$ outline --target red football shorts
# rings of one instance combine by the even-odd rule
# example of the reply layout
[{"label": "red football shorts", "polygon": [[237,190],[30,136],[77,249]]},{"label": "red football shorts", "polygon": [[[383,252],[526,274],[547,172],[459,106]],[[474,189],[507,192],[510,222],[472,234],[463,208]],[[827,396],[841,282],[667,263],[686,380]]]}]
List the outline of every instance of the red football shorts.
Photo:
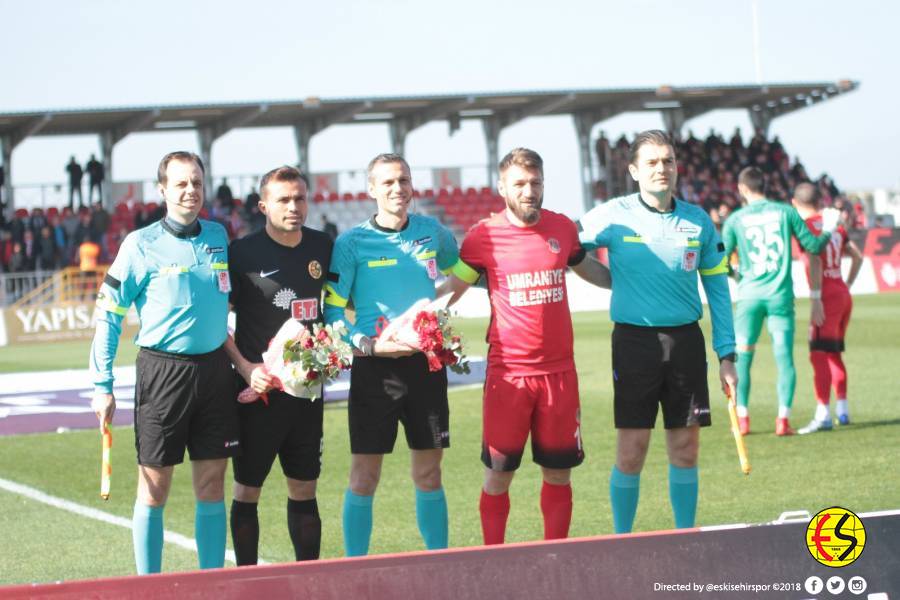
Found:
[{"label": "red football shorts", "polygon": [[809,347],[810,351],[843,352],[845,348],[844,341],[852,310],[852,299],[849,292],[840,292],[827,295],[822,297],[825,314],[825,321],[820,327],[810,326]]},{"label": "red football shorts", "polygon": [[527,439],[531,434],[533,461],[541,466],[556,469],[567,469],[578,465],[585,459],[581,441],[580,410],[577,375],[574,370],[544,375],[521,376],[492,374],[489,369],[484,388],[482,462],[495,471],[514,471],[519,467]]}]

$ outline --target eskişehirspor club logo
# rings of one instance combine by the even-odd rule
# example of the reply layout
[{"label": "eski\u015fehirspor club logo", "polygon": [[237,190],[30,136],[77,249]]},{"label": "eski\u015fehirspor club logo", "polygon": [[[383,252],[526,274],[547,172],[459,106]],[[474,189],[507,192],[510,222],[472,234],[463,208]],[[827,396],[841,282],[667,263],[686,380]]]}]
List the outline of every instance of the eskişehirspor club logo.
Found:
[{"label": "eski\u015fehirspor club logo", "polygon": [[806,533],[806,545],[810,553],[816,561],[826,566],[838,568],[851,564],[858,559],[865,547],[866,533],[862,521],[856,514],[849,510],[841,507],[832,507],[823,510],[816,514],[809,522]]}]

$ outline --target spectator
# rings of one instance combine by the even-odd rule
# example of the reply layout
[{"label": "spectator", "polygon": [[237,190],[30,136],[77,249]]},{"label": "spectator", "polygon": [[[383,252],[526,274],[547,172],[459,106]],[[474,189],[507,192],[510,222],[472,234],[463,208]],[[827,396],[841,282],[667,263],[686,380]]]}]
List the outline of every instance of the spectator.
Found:
[{"label": "spectator", "polygon": [[101,249],[97,243],[88,238],[80,244],[78,248],[80,277],[79,286],[82,301],[86,301],[92,298],[96,293],[98,286],[96,272]]},{"label": "spectator", "polygon": [[25,222],[19,214],[14,213],[13,217],[9,224],[8,228],[13,241],[23,242],[24,232],[27,227]]},{"label": "spectator", "polygon": [[241,211],[232,209],[228,215],[225,224],[226,228],[229,232],[231,239],[237,239],[246,235],[247,231],[243,217],[241,215]]},{"label": "spectator", "polygon": [[81,207],[83,203],[82,189],[81,188],[83,175],[83,171],[81,167],[76,161],[73,155],[65,169],[68,173],[69,181],[69,207],[74,209],[74,195],[78,195],[78,206]]},{"label": "spectator", "polygon": [[17,242],[13,242],[12,253],[9,262],[9,267],[8,269],[10,273],[18,273],[32,270],[27,266],[28,261],[25,255],[22,242],[15,241]]},{"label": "spectator", "polygon": [[79,225],[79,218],[71,207],[63,207],[61,224],[65,234],[65,242],[66,244],[63,258],[66,264],[71,264],[73,260],[75,249],[77,245],[75,241]]},{"label": "spectator", "polygon": [[134,219],[134,225],[135,229],[140,229],[158,220],[154,217],[152,208],[146,204],[142,204]]},{"label": "spectator", "polygon": [[102,249],[102,257],[105,259],[108,255],[107,235],[111,221],[111,217],[100,201],[93,204],[89,222],[90,234],[90,239],[100,245]]},{"label": "spectator", "polygon": [[4,271],[9,271],[10,260],[12,256],[14,243],[11,235],[9,231],[5,229],[0,229],[0,265]]},{"label": "spectator", "polygon": [[90,224],[91,216],[89,212],[84,211],[79,212],[77,226],[72,239],[73,250],[79,248],[82,243],[91,240],[91,229]]},{"label": "spectator", "polygon": [[226,211],[232,209],[234,197],[231,189],[228,185],[226,179],[223,179],[221,184],[217,189],[215,197],[216,200],[220,200],[223,207]]},{"label": "spectator", "polygon": [[260,230],[264,228],[266,221],[265,215],[261,213],[259,206],[260,196],[255,190],[251,189],[245,200],[244,209],[245,218],[247,225],[248,233],[252,233]]},{"label": "spectator", "polygon": [[39,235],[42,228],[48,225],[48,222],[42,208],[39,207],[32,209],[28,224],[29,228],[35,235]]},{"label": "spectator", "polygon": [[105,168],[102,162],[98,161],[92,153],[90,159],[86,165],[85,170],[89,177],[89,184],[88,203],[93,202],[93,192],[96,187],[97,190],[97,197],[98,201],[102,201],[102,184],[105,178]]},{"label": "spectator", "polygon": [[40,229],[38,241],[38,247],[36,255],[36,270],[56,270],[60,267],[59,254],[53,232],[48,224]]},{"label": "spectator", "polygon": [[336,224],[329,221],[326,214],[322,214],[321,218],[322,222],[322,231],[328,235],[333,242],[337,238],[338,234],[338,230]]},{"label": "spectator", "polygon": [[34,270],[36,265],[39,246],[34,234],[30,229],[26,229],[23,236],[22,249],[25,259],[26,270]]},{"label": "spectator", "polygon": [[54,215],[50,219],[49,225],[53,232],[54,241],[57,249],[58,259],[61,266],[66,266],[69,262],[68,239],[62,221],[58,215]]}]

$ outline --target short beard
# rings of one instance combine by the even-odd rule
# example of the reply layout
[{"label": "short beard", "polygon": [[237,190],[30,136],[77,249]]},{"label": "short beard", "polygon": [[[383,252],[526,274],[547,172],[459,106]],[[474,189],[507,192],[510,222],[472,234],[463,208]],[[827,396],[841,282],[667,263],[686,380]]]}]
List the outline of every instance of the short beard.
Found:
[{"label": "short beard", "polygon": [[507,200],[507,208],[521,221],[529,225],[533,224],[539,220],[542,203],[536,207],[532,207],[522,208],[518,206],[514,206]]}]

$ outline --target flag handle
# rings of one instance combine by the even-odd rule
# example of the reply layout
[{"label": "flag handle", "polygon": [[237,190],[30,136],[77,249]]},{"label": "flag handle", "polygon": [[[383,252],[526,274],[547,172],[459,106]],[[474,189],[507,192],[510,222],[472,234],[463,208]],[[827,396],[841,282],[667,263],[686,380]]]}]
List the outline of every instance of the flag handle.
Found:
[{"label": "flag handle", "polygon": [[732,432],[735,442],[742,472],[746,475],[750,475],[751,467],[744,440],[740,432],[736,410],[736,403],[730,386],[726,386],[726,397],[728,401],[728,411],[730,419]]},{"label": "flag handle", "polygon": [[109,499],[110,491],[111,465],[110,456],[112,444],[112,434],[108,423],[105,424],[102,436],[102,451],[100,497],[105,501]]}]

